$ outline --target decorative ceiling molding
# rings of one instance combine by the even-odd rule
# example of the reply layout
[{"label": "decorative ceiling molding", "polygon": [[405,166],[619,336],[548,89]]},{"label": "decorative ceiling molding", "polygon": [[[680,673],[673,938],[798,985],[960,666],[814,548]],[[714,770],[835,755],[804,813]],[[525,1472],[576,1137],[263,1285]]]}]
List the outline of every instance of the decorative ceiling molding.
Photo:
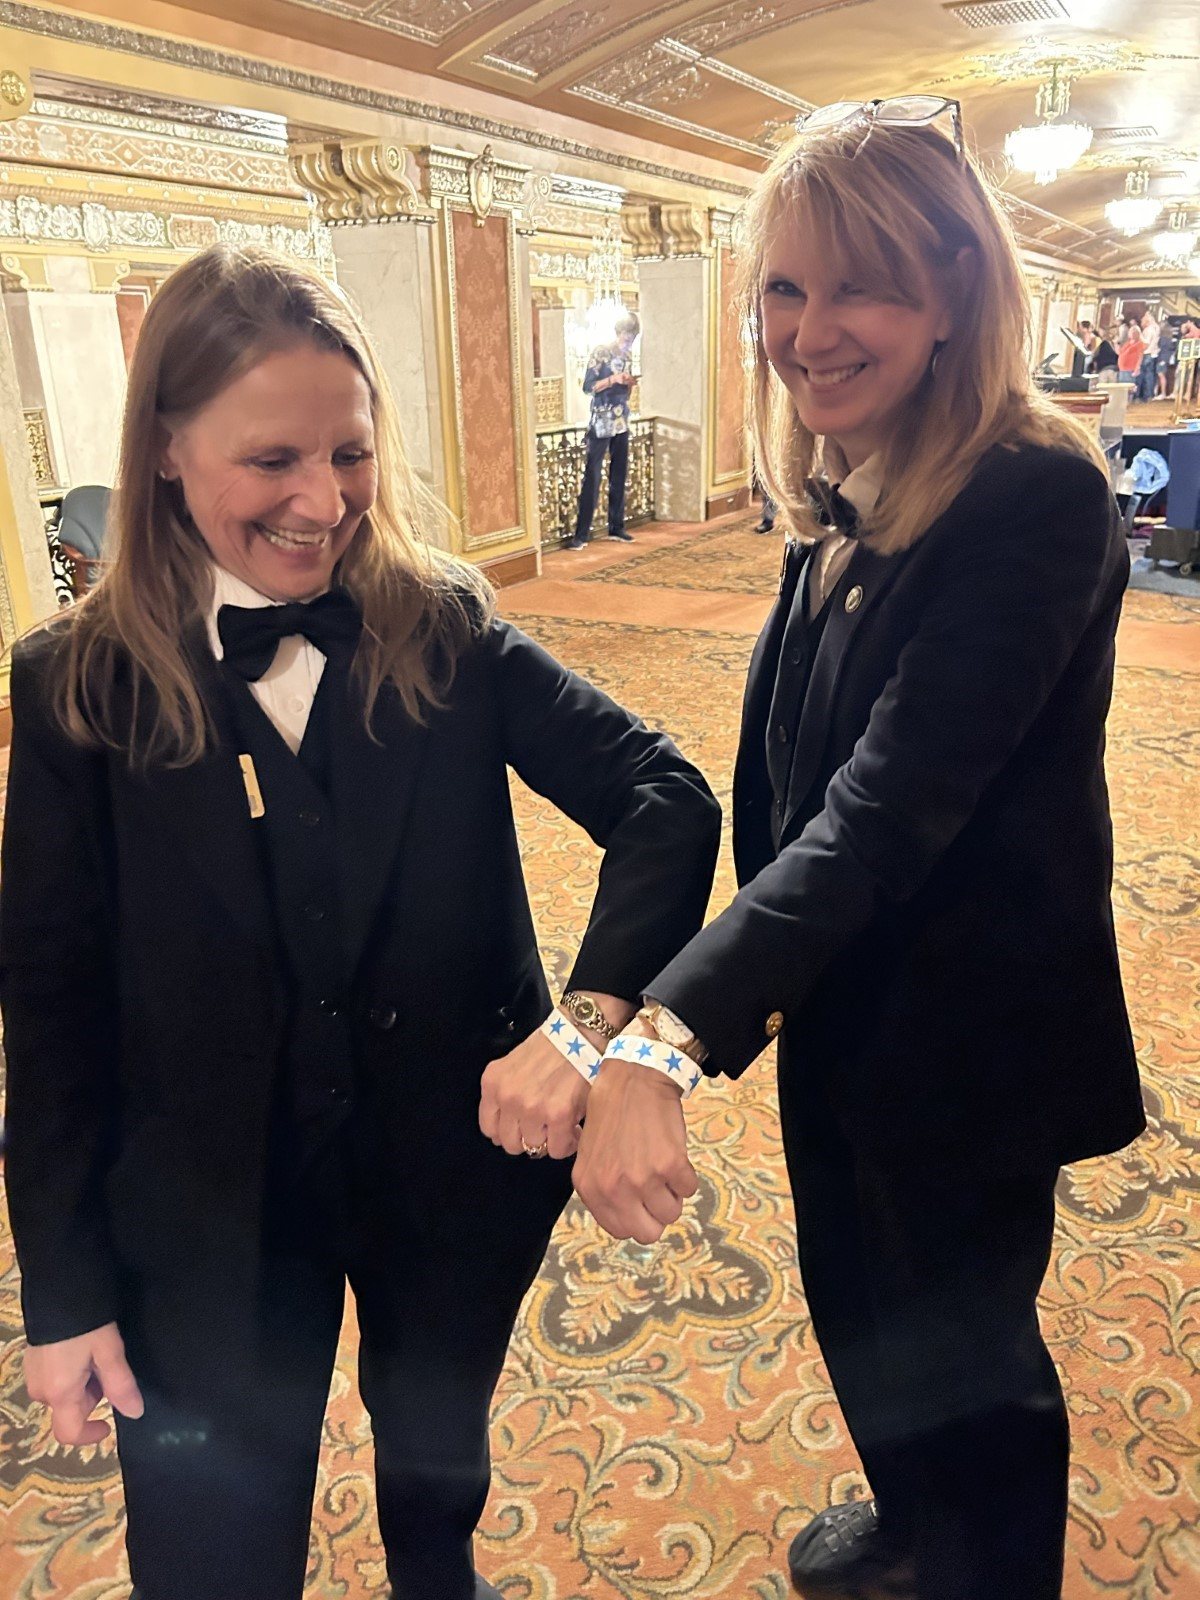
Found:
[{"label": "decorative ceiling molding", "polygon": [[503,0],[291,0],[307,9],[361,23],[416,42],[435,46],[440,45],[455,32],[503,2]]},{"label": "decorative ceiling molding", "polygon": [[62,39],[144,59],[156,59],[222,77],[243,80],[317,98],[496,139],[716,193],[744,196],[750,185],[697,174],[529,128],[302,71],[279,64],[61,12],[52,12],[14,0],[0,0],[0,26],[38,35]]},{"label": "decorative ceiling molding", "polygon": [[[770,155],[771,148],[764,144],[752,143],[698,124],[674,117],[643,104],[629,102],[596,90],[578,88],[565,91],[570,95],[650,120],[703,140],[734,149],[762,158]],[[733,192],[733,186],[722,186]]]},{"label": "decorative ceiling molding", "polygon": [[713,56],[706,56],[678,39],[668,38],[659,42],[658,48],[692,63],[698,71],[715,75],[765,97],[787,105],[798,111],[809,112],[814,108],[812,102],[800,98],[766,81],[727,64]]},{"label": "decorative ceiling molding", "polygon": [[1196,62],[1200,56],[1190,53],[1145,50],[1127,41],[1093,41],[1072,35],[1060,38],[1032,37],[1013,48],[964,56],[962,67],[931,81],[931,88],[973,82],[1008,83],[1047,76],[1054,65],[1073,80],[1093,75],[1141,72],[1161,62]]}]

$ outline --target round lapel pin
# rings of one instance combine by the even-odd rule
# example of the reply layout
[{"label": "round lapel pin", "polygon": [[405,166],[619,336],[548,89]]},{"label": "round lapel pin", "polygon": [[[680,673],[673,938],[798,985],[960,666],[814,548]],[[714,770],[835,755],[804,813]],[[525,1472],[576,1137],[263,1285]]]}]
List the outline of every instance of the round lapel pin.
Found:
[{"label": "round lapel pin", "polygon": [[860,607],[863,597],[863,591],[861,587],[856,585],[846,595],[844,605],[846,613],[854,613]]}]

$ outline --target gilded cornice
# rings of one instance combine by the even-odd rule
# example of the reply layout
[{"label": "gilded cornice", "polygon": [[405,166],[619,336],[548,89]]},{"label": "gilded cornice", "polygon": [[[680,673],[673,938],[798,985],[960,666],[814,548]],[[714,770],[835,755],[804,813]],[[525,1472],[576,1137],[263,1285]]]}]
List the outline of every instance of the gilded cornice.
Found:
[{"label": "gilded cornice", "polygon": [[406,117],[571,158],[628,171],[698,189],[741,196],[748,192],[749,185],[697,174],[570,139],[357,84],[336,80],[276,63],[66,13],[49,11],[14,0],[0,0],[0,26],[148,59],[158,59],[182,67],[400,117]]},{"label": "gilded cornice", "polygon": [[301,194],[292,181],[285,146],[233,149],[178,137],[170,131],[153,131],[126,118],[126,126],[116,125],[107,112],[84,122],[58,112],[81,113],[85,107],[51,107],[37,98],[30,113],[15,122],[0,122],[0,160],[149,180],[201,184],[299,199]]},{"label": "gilded cornice", "polygon": [[290,161],[297,182],[315,198],[322,221],[332,226],[402,221],[432,223],[435,213],[417,190],[415,165],[410,151],[391,140],[328,140],[295,149]]}]

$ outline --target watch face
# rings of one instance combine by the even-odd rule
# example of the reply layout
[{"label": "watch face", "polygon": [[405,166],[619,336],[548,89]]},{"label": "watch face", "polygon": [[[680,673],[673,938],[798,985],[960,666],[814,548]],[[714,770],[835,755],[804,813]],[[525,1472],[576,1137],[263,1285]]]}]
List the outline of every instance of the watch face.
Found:
[{"label": "watch face", "polygon": [[660,1011],[654,1020],[654,1025],[662,1038],[668,1043],[678,1048],[683,1048],[692,1042],[693,1036],[687,1026],[669,1012]]}]

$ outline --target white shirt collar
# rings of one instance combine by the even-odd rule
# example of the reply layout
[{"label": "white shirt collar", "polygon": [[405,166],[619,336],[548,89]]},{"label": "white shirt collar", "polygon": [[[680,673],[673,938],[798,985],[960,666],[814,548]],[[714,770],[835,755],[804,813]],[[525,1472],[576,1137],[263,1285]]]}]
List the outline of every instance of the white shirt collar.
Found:
[{"label": "white shirt collar", "polygon": [[857,468],[849,472],[840,485],[840,494],[853,505],[860,516],[865,516],[876,506],[882,491],[882,479],[883,459],[882,452],[876,452]]}]

